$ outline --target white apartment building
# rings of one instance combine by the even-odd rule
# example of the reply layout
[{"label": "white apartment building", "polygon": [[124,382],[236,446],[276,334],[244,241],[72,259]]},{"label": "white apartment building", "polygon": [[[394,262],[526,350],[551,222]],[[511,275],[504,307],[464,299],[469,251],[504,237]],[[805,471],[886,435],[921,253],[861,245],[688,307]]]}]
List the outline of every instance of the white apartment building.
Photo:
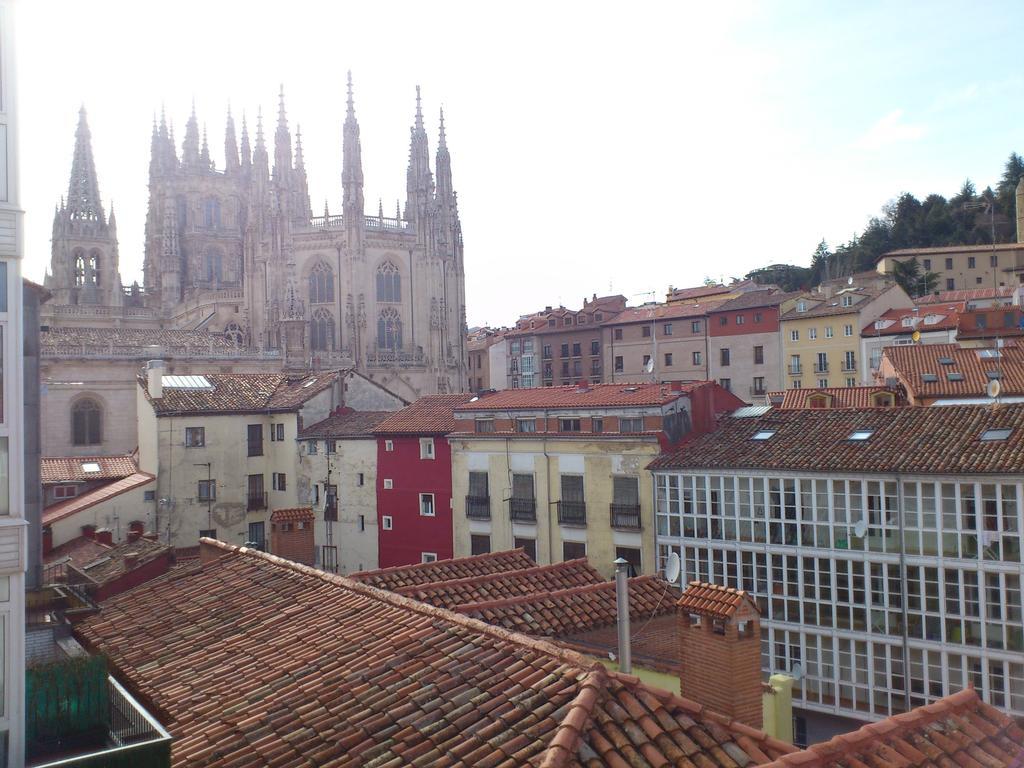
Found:
[{"label": "white apartment building", "polygon": [[986,701],[1019,717],[1024,715],[1024,621],[1022,617],[1021,531],[1024,526],[1024,404],[994,409],[982,405],[933,408],[770,410],[759,416],[726,418],[713,432],[654,462],[659,567],[673,550],[681,556],[685,581],[696,579],[749,590],[761,612],[763,673],[786,672],[798,677],[794,690],[798,736],[813,742],[849,726],[847,719],[875,720],[931,702],[972,684]]}]

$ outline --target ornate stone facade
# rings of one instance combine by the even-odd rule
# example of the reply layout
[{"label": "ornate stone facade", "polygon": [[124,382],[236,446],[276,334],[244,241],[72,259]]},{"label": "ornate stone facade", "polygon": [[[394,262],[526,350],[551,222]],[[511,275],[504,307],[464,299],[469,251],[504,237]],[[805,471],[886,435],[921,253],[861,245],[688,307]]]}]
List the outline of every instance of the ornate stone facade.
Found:
[{"label": "ornate stone facade", "polygon": [[[428,393],[461,391],[466,388],[463,242],[442,115],[433,174],[418,89],[410,144],[405,207],[392,217],[365,213],[359,128],[349,76],[346,119],[343,126],[342,213],[312,216],[299,128],[293,143],[281,90],[272,155],[258,114],[253,142],[243,116],[238,140],[230,111],[226,120],[224,168],[216,167],[193,107],[179,154],[171,127],[163,116],[153,125],[142,285],[124,286],[120,279],[115,218],[103,212],[84,109],[80,114],[69,193],[55,213],[51,265],[45,284],[54,297],[44,306],[44,324],[54,327],[202,330],[237,343],[241,358],[255,358],[288,369],[354,368],[409,401]],[[58,386],[62,378],[59,350],[50,357],[50,377]]]}]

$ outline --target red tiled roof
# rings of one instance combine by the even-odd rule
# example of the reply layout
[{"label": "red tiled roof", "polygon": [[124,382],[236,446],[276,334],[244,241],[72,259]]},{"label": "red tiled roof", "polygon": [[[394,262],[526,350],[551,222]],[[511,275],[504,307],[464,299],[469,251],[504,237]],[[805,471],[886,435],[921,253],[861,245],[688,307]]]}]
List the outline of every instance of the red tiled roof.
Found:
[{"label": "red tiled roof", "polygon": [[859,386],[857,387],[838,387],[789,389],[778,393],[781,397],[781,403],[775,406],[781,409],[798,409],[809,408],[808,398],[814,395],[826,395],[829,401],[828,408],[865,408],[876,407],[872,397],[878,393],[888,393],[894,396],[896,404],[900,404],[900,400],[896,393],[893,389],[881,386]]},{"label": "red tiled roof", "polygon": [[652,304],[626,309],[612,320],[608,325],[621,325],[625,324],[704,316],[709,312],[717,308],[723,303],[725,299],[707,299],[697,303]]},{"label": "red tiled roof", "polygon": [[[597,584],[480,603],[461,604],[455,609],[459,612],[510,630],[536,636],[552,637],[579,633],[616,623],[616,586],[614,581],[606,581]],[[679,596],[679,591],[660,578],[649,575],[629,579],[630,617],[645,620],[655,615],[674,612],[674,605]]]},{"label": "red tiled roof", "polygon": [[968,688],[930,704],[813,745],[804,751],[781,757],[764,768],[932,768],[936,766],[970,766],[974,768],[1018,768],[1024,764],[1024,732],[1011,718],[994,707],[982,702],[973,688]]},{"label": "red tiled roof", "polygon": [[551,408],[555,409],[659,406],[669,403],[711,382],[698,381],[674,384],[680,389],[672,389],[673,385],[657,383],[642,383],[590,384],[585,390],[575,385],[500,390],[480,395],[476,400],[462,404],[455,409],[457,414],[477,411]]},{"label": "red tiled roof", "polygon": [[[153,560],[170,553],[171,547],[166,544],[144,538],[140,538],[134,541],[125,541],[106,549],[90,561],[73,563],[91,584],[105,584]],[[136,557],[136,562],[130,566],[126,561],[126,557]]]},{"label": "red tiled roof", "polygon": [[713,310],[709,310],[709,313],[730,311],[764,307],[776,307],[788,300],[797,298],[803,293],[799,291],[789,292],[774,290],[757,290],[744,293],[732,299],[727,300]]},{"label": "red tiled roof", "polygon": [[[895,256],[909,256],[916,255],[990,252],[994,249],[992,243],[982,245],[968,245],[933,247],[910,248],[893,250],[882,254],[879,259]],[[996,251],[1010,251],[1024,249],[1024,244],[1018,243],[1003,243],[994,245]]]},{"label": "red tiled roof", "polygon": [[[861,336],[868,338],[884,336],[910,335],[916,330],[922,333],[953,330],[957,328],[959,313],[964,312],[964,302],[959,303],[929,304],[926,309],[916,308],[901,308],[889,310],[861,329]],[[907,326],[902,323],[905,317],[918,320],[913,325]]]},{"label": "red tiled roof", "polygon": [[[890,362],[898,379],[914,397],[936,398],[941,397],[985,397],[989,379],[988,373],[999,371],[1003,396],[1024,394],[1024,347],[1006,345],[1000,351],[1000,357],[982,357],[980,348],[963,348],[955,344],[905,345],[886,347],[882,356]],[[963,381],[950,380],[948,374],[962,374]],[[924,380],[924,374],[933,374],[937,380],[933,382]],[[940,358],[952,359],[952,364],[941,364]]]},{"label": "red tiled roof", "polygon": [[201,351],[213,350],[220,353],[229,352],[237,349],[236,345],[224,335],[203,330],[115,328],[107,327],[66,327],[50,326],[40,333],[40,344],[45,347],[65,348],[100,345],[114,348],[158,346],[169,348],[189,347]]},{"label": "red tiled roof", "polygon": [[681,609],[688,613],[723,619],[728,619],[735,615],[740,606],[747,600],[756,612],[756,606],[746,591],[698,581],[691,581],[676,604]]},{"label": "red tiled roof", "polygon": [[84,645],[105,654],[120,680],[161,718],[172,735],[172,765],[214,768],[338,766],[542,766],[549,768],[607,765],[678,764],[685,760],[707,768],[757,764],[776,759],[794,748],[689,700],[610,671],[575,652],[264,553],[203,540],[224,554],[196,569],[175,571],[108,600],[100,613],[74,626]]},{"label": "red tiled roof", "polygon": [[720,284],[706,285],[688,288],[674,288],[670,290],[669,295],[670,299],[674,301],[693,299],[729,293],[736,289]]},{"label": "red tiled roof", "polygon": [[[138,470],[132,455],[112,456],[78,457],[44,457],[40,459],[41,480],[42,484],[119,479],[130,476]],[[86,472],[83,466],[88,463],[99,464],[99,470],[95,472]]]},{"label": "red tiled roof", "polygon": [[239,373],[235,374],[202,374],[211,384],[212,388],[184,388],[163,386],[161,399],[150,398],[146,377],[140,376],[138,380],[158,416],[178,414],[276,412],[297,410],[304,402],[333,385],[337,378],[337,372],[321,372],[299,377],[282,374]]},{"label": "red tiled roof", "polygon": [[469,401],[473,396],[470,392],[458,394],[440,394],[424,396],[402,409],[389,415],[372,430],[374,434],[445,434],[455,429],[454,407]]},{"label": "red tiled roof", "polygon": [[277,509],[272,512],[270,518],[272,522],[309,521],[314,520],[314,515],[311,507],[298,507],[294,508],[289,508]]},{"label": "red tiled roof", "polygon": [[[1024,404],[1009,404],[994,408],[984,405],[856,409],[817,409],[771,410],[762,416],[742,418],[728,416],[720,421],[718,429],[654,460],[648,468],[659,470],[719,469],[731,471],[751,469],[841,472],[949,474],[1024,473]],[[987,429],[1011,429],[1008,439],[983,441],[980,437]],[[849,440],[850,435],[859,429],[873,432],[866,440]],[[751,440],[758,432],[772,432],[768,439]]]},{"label": "red tiled roof", "polygon": [[522,548],[459,558],[358,572],[351,574],[350,578],[382,589],[395,590],[405,587],[421,585],[520,570],[535,567],[536,563],[527,556]]},{"label": "red tiled roof", "polygon": [[55,504],[43,510],[42,519],[42,524],[47,525],[92,507],[97,504],[152,482],[156,478],[152,475],[144,472],[137,472],[127,477],[107,484],[75,497]]},{"label": "red tiled roof", "polygon": [[[819,293],[804,293],[808,305],[807,309],[801,313],[796,306],[781,315],[781,320],[797,320],[809,318],[853,314],[858,314],[870,301],[897,287],[889,285],[884,287],[857,286],[837,292],[830,297],[826,297]],[[843,306],[842,297],[849,295],[858,299],[848,306]]]},{"label": "red tiled roof", "polygon": [[969,289],[949,291],[942,291],[932,294],[919,297],[914,299],[916,304],[928,304],[954,302],[968,302],[977,300],[992,299],[999,297],[1006,298],[1012,296],[1014,288],[1009,285],[996,288]]},{"label": "red tiled roof", "polygon": [[78,567],[95,560],[110,550],[112,547],[88,537],[84,536],[79,536],[53,548],[50,552],[45,554],[43,559],[46,566],[66,561]]},{"label": "red tiled roof", "polygon": [[440,607],[453,609],[462,604],[477,603],[600,583],[604,581],[600,575],[588,562],[586,557],[543,566],[430,583],[396,589],[397,593]]},{"label": "red tiled roof", "polygon": [[316,423],[302,429],[299,434],[299,439],[320,438],[336,438],[373,437],[373,429],[385,419],[392,415],[392,411],[355,411],[343,408],[342,412],[336,413]]}]

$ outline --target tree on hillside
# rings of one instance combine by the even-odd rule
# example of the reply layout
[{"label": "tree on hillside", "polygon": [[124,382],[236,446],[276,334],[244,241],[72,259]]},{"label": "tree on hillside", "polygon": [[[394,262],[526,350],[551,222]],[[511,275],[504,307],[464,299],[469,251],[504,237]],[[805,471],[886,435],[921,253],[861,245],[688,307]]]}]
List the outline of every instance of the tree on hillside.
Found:
[{"label": "tree on hillside", "polygon": [[935,289],[938,282],[938,276],[935,272],[923,271],[916,257],[894,264],[893,276],[898,285],[911,297],[917,297],[932,293]]},{"label": "tree on hillside", "polygon": [[827,242],[823,239],[819,243],[811,257],[811,264],[810,281],[812,285],[820,284],[831,279],[830,263],[833,256],[828,247]]}]

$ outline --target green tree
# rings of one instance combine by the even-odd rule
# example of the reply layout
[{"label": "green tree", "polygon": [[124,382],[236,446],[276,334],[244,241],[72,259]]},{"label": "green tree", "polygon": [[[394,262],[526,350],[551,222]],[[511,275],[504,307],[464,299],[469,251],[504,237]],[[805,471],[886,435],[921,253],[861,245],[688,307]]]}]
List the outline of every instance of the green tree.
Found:
[{"label": "green tree", "polygon": [[896,262],[893,272],[894,278],[899,286],[911,297],[916,297],[932,293],[935,289],[939,276],[933,272],[923,272],[919,263],[915,257],[905,261]]}]

